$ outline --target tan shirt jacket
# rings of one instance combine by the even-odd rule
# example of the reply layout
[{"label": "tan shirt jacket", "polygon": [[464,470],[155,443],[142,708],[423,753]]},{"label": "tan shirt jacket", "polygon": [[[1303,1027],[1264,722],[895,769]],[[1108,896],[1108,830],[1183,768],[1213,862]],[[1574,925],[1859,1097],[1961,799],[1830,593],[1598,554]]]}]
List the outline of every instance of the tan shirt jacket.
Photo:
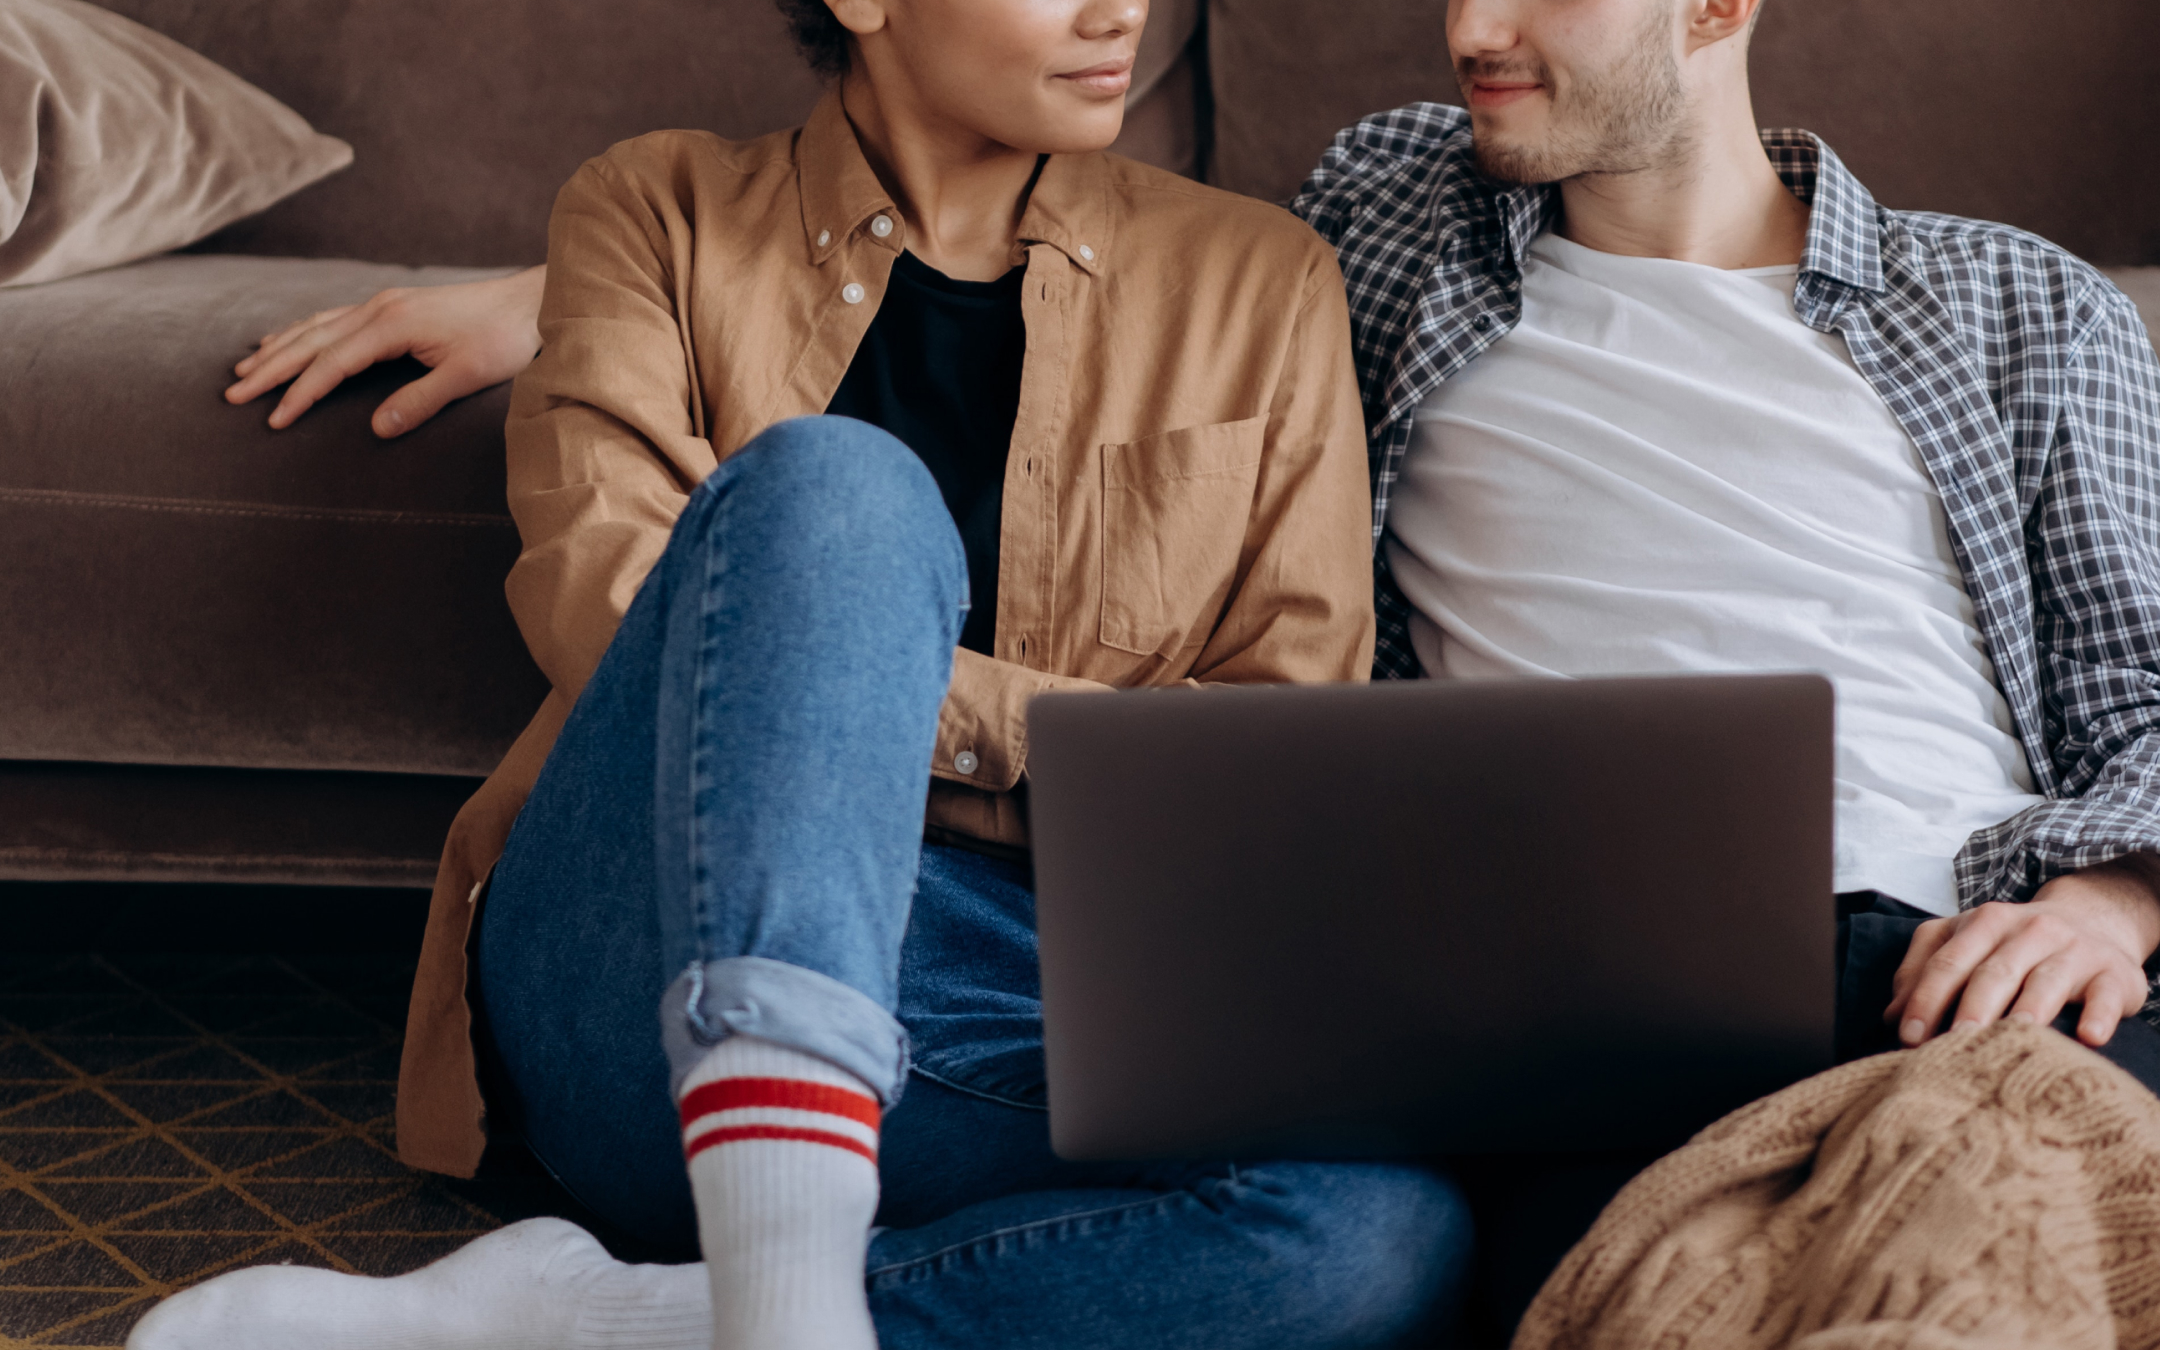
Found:
[{"label": "tan shirt jacket", "polygon": [[[1199,682],[1314,682],[1364,679],[1373,643],[1365,438],[1342,283],[1331,249],[1289,213],[1103,153],[1049,158],[1018,228],[1027,352],[1005,485],[994,657],[959,649],[935,749],[927,825],[935,830],[1013,846],[1026,842],[1015,788],[1026,765],[1026,702],[1038,692]],[[663,132],[624,143],[585,165],[560,194],[552,221],[541,355],[517,383],[508,426],[509,498],[525,547],[506,584],[514,615],[553,692],[501,766],[455,820],[438,877],[406,1038],[397,1113],[400,1156],[417,1167],[469,1175],[485,1143],[464,989],[473,904],[565,718],[670,534],[690,492],[728,456],[773,422],[826,409],[875,313],[908,227],[864,158],[837,96],[827,96],[803,128],[741,143],[695,132]]]}]

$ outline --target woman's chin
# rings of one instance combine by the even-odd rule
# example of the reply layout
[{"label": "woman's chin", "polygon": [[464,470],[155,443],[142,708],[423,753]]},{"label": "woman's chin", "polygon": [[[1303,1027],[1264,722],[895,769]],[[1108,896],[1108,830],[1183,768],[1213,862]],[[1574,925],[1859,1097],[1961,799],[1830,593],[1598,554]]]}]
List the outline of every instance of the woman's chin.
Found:
[{"label": "woman's chin", "polygon": [[1122,129],[1124,106],[1121,101],[1108,110],[1091,110],[1091,116],[1044,118],[1015,138],[1000,138],[1007,145],[1036,154],[1084,154],[1106,149],[1116,141]]}]

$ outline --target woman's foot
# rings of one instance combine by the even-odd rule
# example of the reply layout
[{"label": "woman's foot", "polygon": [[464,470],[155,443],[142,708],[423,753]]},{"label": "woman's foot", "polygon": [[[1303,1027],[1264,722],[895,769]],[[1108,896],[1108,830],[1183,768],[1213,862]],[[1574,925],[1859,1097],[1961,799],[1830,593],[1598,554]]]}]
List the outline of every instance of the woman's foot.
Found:
[{"label": "woman's foot", "polygon": [[231,1272],[164,1300],[136,1325],[127,1343],[132,1348],[710,1347],[712,1327],[710,1289],[704,1266],[635,1266],[618,1262],[586,1231],[562,1219],[538,1218],[496,1230],[420,1271],[393,1278],[370,1278],[296,1266],[262,1266]]},{"label": "woman's foot", "polygon": [[678,1097],[686,1157],[710,1285],[710,1307],[726,1313],[714,1321],[712,1346],[731,1348],[874,1348],[878,1343],[867,1305],[864,1275],[866,1249],[880,1191],[876,1159],[881,1113],[877,1099],[863,1081],[817,1057],[752,1036],[735,1034],[708,1051],[685,1079]]}]

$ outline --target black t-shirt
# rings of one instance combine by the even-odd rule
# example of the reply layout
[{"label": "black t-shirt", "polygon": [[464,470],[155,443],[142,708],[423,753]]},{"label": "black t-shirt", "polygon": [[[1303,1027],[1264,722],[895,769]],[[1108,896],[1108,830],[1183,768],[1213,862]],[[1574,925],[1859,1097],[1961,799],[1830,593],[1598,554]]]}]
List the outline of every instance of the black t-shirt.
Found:
[{"label": "black t-shirt", "polygon": [[907,252],[896,259],[886,295],[827,411],[877,425],[908,445],[928,467],[960,532],[967,560],[972,604],[960,637],[962,646],[989,656],[994,640],[1003,488],[1007,457],[1017,413],[1026,342],[1020,290],[1025,270],[1017,268],[992,283],[950,279]]}]

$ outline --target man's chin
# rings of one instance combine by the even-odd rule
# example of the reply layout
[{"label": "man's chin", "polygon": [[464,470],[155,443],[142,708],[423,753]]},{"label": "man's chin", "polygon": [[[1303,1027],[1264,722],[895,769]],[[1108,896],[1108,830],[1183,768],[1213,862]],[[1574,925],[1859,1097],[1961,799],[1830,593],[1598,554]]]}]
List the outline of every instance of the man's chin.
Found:
[{"label": "man's chin", "polygon": [[1474,152],[1478,168],[1487,178],[1517,186],[1543,186],[1558,182],[1570,175],[1556,164],[1555,157],[1537,147],[1503,141],[1499,138],[1474,134]]}]

